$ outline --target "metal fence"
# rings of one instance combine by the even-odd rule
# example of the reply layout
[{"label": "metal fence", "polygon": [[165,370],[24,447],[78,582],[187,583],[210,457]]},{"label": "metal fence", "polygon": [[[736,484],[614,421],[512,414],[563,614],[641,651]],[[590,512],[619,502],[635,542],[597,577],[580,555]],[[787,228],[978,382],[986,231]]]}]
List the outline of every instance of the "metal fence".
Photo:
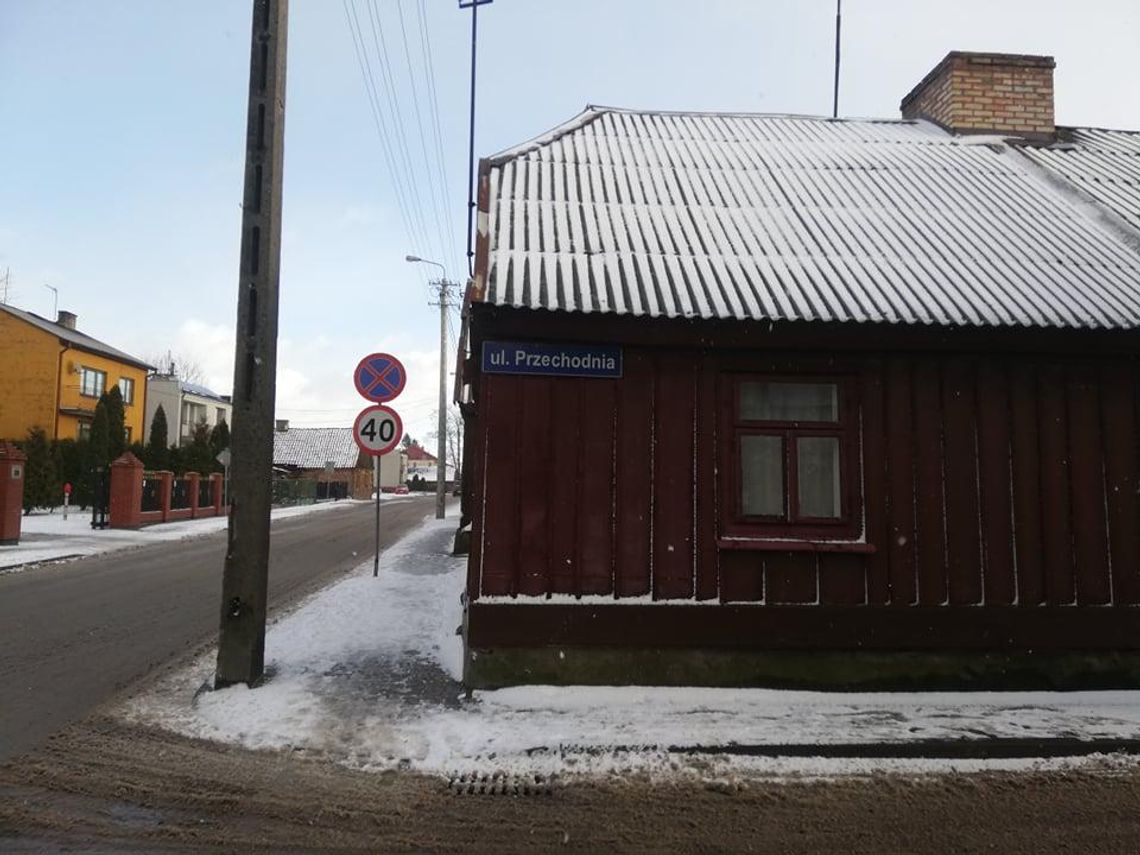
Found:
[{"label": "metal fence", "polygon": [[174,480],[172,485],[170,507],[172,509],[187,509],[191,507],[190,480],[181,478]]},{"label": "metal fence", "polygon": [[349,486],[347,482],[341,481],[318,481],[316,487],[316,500],[333,500],[346,499],[349,494]]},{"label": "metal fence", "polygon": [[214,503],[213,492],[213,481],[207,477],[198,482],[198,507],[203,508],[212,507]]},{"label": "metal fence", "polygon": [[144,477],[142,485],[142,498],[141,503],[143,512],[162,511],[161,501],[162,483],[160,478],[156,477]]},{"label": "metal fence", "polygon": [[289,505],[312,504],[317,500],[317,484],[316,480],[302,479],[275,478],[273,482],[273,505]]}]

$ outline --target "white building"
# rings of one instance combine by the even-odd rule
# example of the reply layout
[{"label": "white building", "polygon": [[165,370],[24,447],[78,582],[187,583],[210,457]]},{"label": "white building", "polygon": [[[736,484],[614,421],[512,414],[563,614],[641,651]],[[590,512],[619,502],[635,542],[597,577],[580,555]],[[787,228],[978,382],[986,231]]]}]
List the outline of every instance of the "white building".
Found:
[{"label": "white building", "polygon": [[195,427],[202,423],[211,429],[221,421],[231,424],[232,406],[229,396],[223,396],[202,385],[183,381],[171,375],[153,375],[147,378],[147,388],[144,433],[144,441],[148,440],[156,409],[161,405],[165,413],[168,427],[168,440],[171,445],[186,445],[192,440]]}]

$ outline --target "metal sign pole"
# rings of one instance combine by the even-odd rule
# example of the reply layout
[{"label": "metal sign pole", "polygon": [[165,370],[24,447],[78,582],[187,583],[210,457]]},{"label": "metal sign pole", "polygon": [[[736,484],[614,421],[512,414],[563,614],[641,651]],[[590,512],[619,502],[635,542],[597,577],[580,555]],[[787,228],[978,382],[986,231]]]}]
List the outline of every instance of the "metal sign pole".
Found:
[{"label": "metal sign pole", "polygon": [[378,576],[380,545],[380,505],[381,483],[380,479],[381,467],[380,456],[374,456],[375,515],[375,537],[374,578]]},{"label": "metal sign pole", "polygon": [[407,375],[401,362],[392,355],[384,353],[374,353],[362,358],[353,374],[354,385],[361,395],[374,403],[360,412],[353,424],[353,438],[361,452],[372,456],[374,461],[375,515],[375,548],[373,576],[378,577],[380,548],[381,456],[395,448],[403,434],[402,420],[394,410],[380,402],[388,401],[398,396],[405,386]]}]

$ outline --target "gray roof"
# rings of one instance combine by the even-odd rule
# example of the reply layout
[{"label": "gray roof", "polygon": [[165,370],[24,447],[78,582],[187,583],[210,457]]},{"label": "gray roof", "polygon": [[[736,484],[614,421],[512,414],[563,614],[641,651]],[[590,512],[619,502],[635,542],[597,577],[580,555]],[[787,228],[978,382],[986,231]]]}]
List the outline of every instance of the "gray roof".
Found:
[{"label": "gray roof", "polygon": [[215,399],[225,403],[229,402],[219,394],[207,387],[203,385],[186,381],[180,381],[180,388],[182,392],[204,397]]},{"label": "gray roof", "polygon": [[0,309],[58,338],[79,349],[98,354],[147,370],[154,368],[141,360],[122,351],[116,349],[88,335],[61,325],[30,312],[25,311],[6,304],[0,304]]},{"label": "gray roof", "polygon": [[[924,120],[845,120],[773,115],[646,112],[589,107],[583,114],[543,136],[490,158],[488,215],[479,228],[489,236],[489,268],[480,298],[495,305],[562,311],[659,317],[874,322],[964,326],[1128,328],[1140,327],[1140,257],[1129,226],[1107,229],[1090,197],[1117,199],[1122,218],[1136,212],[1136,144],[1116,140],[1117,151],[1088,154],[1081,172],[1111,171],[1114,177],[1085,195],[1038,164],[1044,156],[993,137],[957,137]],[[1091,134],[1071,132],[1065,159],[1088,144]]]},{"label": "gray roof", "polygon": [[291,428],[285,431],[275,431],[274,436],[273,465],[310,469],[323,468],[327,461],[333,461],[336,469],[356,468],[361,452],[354,440],[351,428]]},{"label": "gray roof", "polygon": [[1121,218],[1140,235],[1140,132],[1081,128],[1061,129],[1061,143],[1046,147],[1023,147],[1024,153],[1036,162],[1059,175]]}]

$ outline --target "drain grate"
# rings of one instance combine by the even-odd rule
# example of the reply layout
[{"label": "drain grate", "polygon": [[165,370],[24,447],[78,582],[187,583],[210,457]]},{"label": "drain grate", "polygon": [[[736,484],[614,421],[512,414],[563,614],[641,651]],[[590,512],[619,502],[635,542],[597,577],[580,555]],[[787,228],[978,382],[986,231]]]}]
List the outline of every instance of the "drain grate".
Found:
[{"label": "drain grate", "polygon": [[554,778],[538,774],[519,775],[502,772],[473,772],[453,775],[449,778],[448,789],[458,795],[549,796],[553,794]]}]

